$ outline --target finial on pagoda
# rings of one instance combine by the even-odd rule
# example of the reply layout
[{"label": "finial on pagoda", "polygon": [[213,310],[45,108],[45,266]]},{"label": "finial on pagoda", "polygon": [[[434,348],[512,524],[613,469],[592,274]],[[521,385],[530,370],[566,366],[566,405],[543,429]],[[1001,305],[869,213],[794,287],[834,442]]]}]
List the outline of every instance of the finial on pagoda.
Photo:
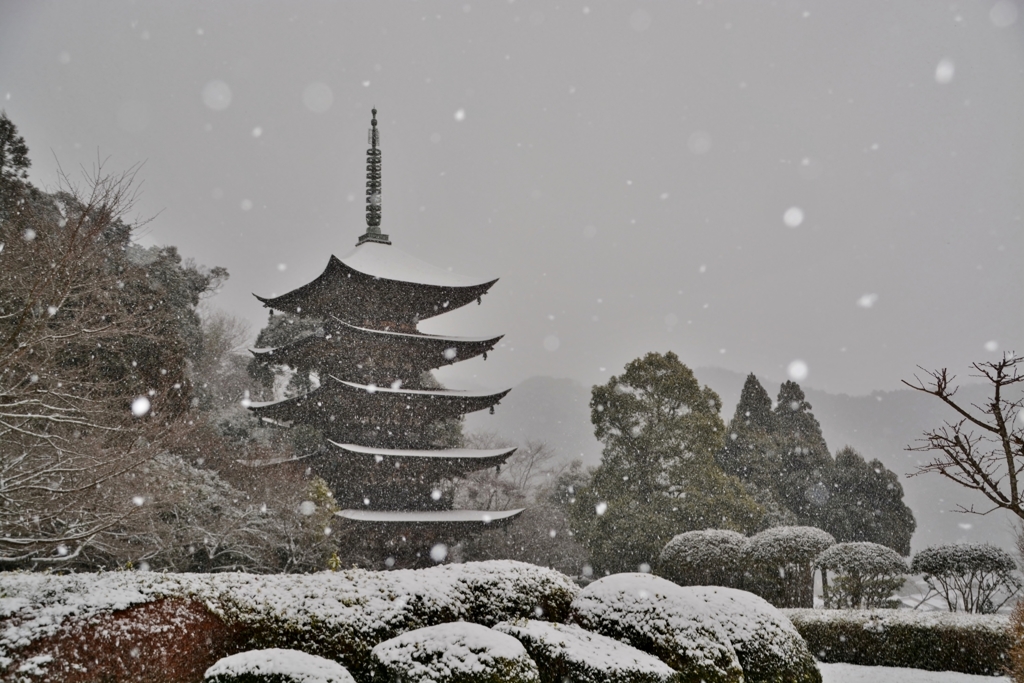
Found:
[{"label": "finial on pagoda", "polygon": [[381,217],[381,152],[379,148],[380,138],[376,117],[377,111],[374,107],[372,111],[371,127],[368,132],[368,143],[371,147],[367,151],[367,172],[366,211],[367,231],[358,238],[357,246],[367,242],[374,242],[386,244],[391,244],[386,234],[381,233],[380,227]]}]

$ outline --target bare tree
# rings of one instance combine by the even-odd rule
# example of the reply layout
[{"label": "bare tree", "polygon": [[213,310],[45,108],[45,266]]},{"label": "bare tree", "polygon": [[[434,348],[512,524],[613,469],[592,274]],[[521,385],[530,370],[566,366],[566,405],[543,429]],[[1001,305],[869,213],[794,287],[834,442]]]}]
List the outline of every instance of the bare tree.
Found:
[{"label": "bare tree", "polygon": [[914,474],[936,472],[968,489],[980,492],[992,505],[980,511],[974,505],[958,507],[960,512],[984,515],[1000,509],[1010,511],[1024,521],[1024,492],[1021,488],[1021,473],[1024,468],[1024,393],[1024,376],[1020,371],[1022,359],[1006,352],[1000,361],[973,363],[974,376],[982,378],[991,386],[991,396],[984,404],[965,404],[954,398],[958,388],[954,383],[955,379],[946,369],[926,371],[929,379],[923,381],[915,376],[915,383],[904,382],[909,388],[934,396],[952,408],[959,416],[959,420],[949,421],[939,428],[926,432],[918,445],[906,450],[933,453],[931,461],[920,467]]},{"label": "bare tree", "polygon": [[62,175],[60,191],[49,196],[25,185],[9,184],[2,188],[7,211],[0,225],[0,567],[71,562],[102,533],[118,525],[137,508],[130,494],[114,485],[123,475],[154,455],[176,427],[174,418],[187,407],[188,388],[182,369],[170,362],[183,354],[163,327],[177,323],[164,293],[155,296],[149,272],[131,262],[131,233],[140,224],[123,222],[136,201],[135,170],[108,176],[99,164],[82,189]]}]

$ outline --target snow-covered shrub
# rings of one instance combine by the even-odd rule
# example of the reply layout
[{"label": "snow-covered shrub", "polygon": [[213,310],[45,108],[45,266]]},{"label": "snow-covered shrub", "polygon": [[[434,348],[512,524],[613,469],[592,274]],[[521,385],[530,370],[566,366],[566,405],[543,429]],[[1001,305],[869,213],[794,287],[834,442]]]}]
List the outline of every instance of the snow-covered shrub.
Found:
[{"label": "snow-covered shrub", "polygon": [[521,643],[513,637],[478,624],[463,622],[454,622],[412,630],[376,645],[372,651],[376,672],[374,680],[395,683],[537,683],[539,678],[538,668]]},{"label": "snow-covered shrub", "polygon": [[[898,607],[900,602],[891,595],[905,583],[903,576],[907,571],[907,562],[890,547],[870,542],[846,542],[830,547],[823,551],[815,561],[815,567],[821,571],[825,606],[831,608],[861,608]],[[829,572],[834,573],[830,581]]]},{"label": "snow-covered shrub", "polygon": [[740,683],[743,679],[743,673],[735,650],[715,617],[684,592],[684,588],[659,577],[640,573],[623,573],[605,577],[587,586],[573,602],[571,619],[584,628],[624,642],[658,657],[673,668],[682,673],[685,679],[710,683]]},{"label": "snow-covered shrub", "polygon": [[778,607],[813,607],[813,564],[816,557],[827,548],[835,544],[835,539],[829,534],[816,527],[772,527],[751,537],[744,551],[744,562],[749,575],[746,587]]},{"label": "snow-covered shrub", "polygon": [[367,680],[371,671],[370,650],[379,643],[410,630],[438,624],[463,620],[490,626],[509,619],[533,617],[561,621],[566,618],[571,602],[580,589],[567,577],[552,570],[513,561],[494,561],[456,565],[443,565],[427,569],[384,572],[353,570],[297,576],[252,576],[230,575],[211,577],[207,590],[216,591],[216,604],[229,620],[239,621],[251,629],[253,646],[298,649],[342,662],[358,680]]},{"label": "snow-covered shrub", "polygon": [[715,585],[742,588],[743,570],[743,553],[748,539],[738,532],[719,529],[708,529],[701,531],[692,531],[677,535],[662,550],[658,563],[658,574],[680,585]]},{"label": "snow-covered shrub", "polygon": [[584,629],[576,625],[551,623],[532,620],[516,620],[495,625],[494,629],[512,636],[522,643],[533,660],[537,663],[540,673],[540,683],[562,683],[567,680],[576,683],[684,683],[682,675],[656,657],[613,639]]},{"label": "snow-covered shrub", "polygon": [[951,612],[994,613],[1021,590],[1022,582],[1015,572],[1017,567],[1011,555],[990,543],[977,544],[949,544],[929,547],[914,556],[911,566],[912,573],[921,573],[931,590],[944,598]]},{"label": "snow-covered shrub", "polygon": [[735,650],[747,683],[820,683],[821,677],[813,656],[804,640],[788,618],[779,610],[763,599],[749,592],[725,587],[694,587],[682,588],[697,607],[709,613],[722,629]]},{"label": "snow-covered shrub", "polygon": [[219,660],[204,673],[203,683],[354,683],[354,679],[343,666],[334,661],[295,650],[275,649],[265,649],[239,653]]},{"label": "snow-covered shrub", "polygon": [[243,633],[246,640],[236,649],[275,648],[298,649],[342,662],[359,681],[369,680],[371,649],[378,643],[415,628],[460,620],[474,621],[487,625],[518,618],[565,619],[579,589],[568,577],[549,569],[505,560],[388,572],[353,570],[305,575],[189,574],[118,572],[96,574],[60,575],[9,573],[0,586],[0,668],[22,658],[20,654],[48,637],[61,637],[62,626],[169,597],[198,599],[220,620]]},{"label": "snow-covered shrub", "polygon": [[1008,617],[1004,615],[951,614],[946,612],[921,612],[914,610],[835,610],[789,609],[783,610],[803,637],[816,658],[824,662],[838,662],[870,666],[888,666],[989,675],[1000,674],[1009,662],[1008,651],[1012,643]]}]

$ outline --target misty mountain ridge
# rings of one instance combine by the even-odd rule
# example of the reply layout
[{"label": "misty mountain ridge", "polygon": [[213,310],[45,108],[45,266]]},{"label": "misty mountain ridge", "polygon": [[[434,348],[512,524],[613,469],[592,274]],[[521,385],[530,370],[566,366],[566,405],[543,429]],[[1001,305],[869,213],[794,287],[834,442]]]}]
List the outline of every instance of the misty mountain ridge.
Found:
[{"label": "misty mountain ridge", "polygon": [[[804,392],[832,453],[850,445],[868,460],[876,459],[899,475],[907,504],[913,511],[918,524],[912,542],[914,552],[933,544],[953,542],[990,542],[1005,548],[1013,548],[1013,517],[999,510],[986,516],[956,513],[957,505],[985,510],[987,501],[979,494],[963,488],[935,473],[906,477],[927,461],[928,454],[905,451],[927,431],[957,417],[954,411],[935,398],[910,389],[873,392],[867,395],[834,394],[803,386]],[[538,376],[528,378],[515,387],[497,408],[495,414],[476,413],[466,416],[466,432],[492,432],[520,444],[530,440],[546,442],[563,460],[580,459],[590,468],[600,463],[601,445],[593,435],[589,408],[590,388],[573,379]],[[732,416],[747,374],[713,367],[693,370],[699,382],[714,389],[723,400],[722,417],[727,423]],[[965,404],[984,402],[990,392],[987,384],[964,382],[956,395]],[[768,394],[776,397],[780,384],[759,377]]]}]

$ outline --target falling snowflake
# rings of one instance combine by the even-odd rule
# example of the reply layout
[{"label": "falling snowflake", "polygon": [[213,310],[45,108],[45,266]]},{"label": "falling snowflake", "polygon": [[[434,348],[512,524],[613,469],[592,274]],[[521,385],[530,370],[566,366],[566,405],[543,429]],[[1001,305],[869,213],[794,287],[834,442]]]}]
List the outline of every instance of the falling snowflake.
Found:
[{"label": "falling snowflake", "polygon": [[141,417],[145,415],[150,411],[151,403],[149,399],[145,396],[139,396],[131,403],[131,412],[136,417]]}]

